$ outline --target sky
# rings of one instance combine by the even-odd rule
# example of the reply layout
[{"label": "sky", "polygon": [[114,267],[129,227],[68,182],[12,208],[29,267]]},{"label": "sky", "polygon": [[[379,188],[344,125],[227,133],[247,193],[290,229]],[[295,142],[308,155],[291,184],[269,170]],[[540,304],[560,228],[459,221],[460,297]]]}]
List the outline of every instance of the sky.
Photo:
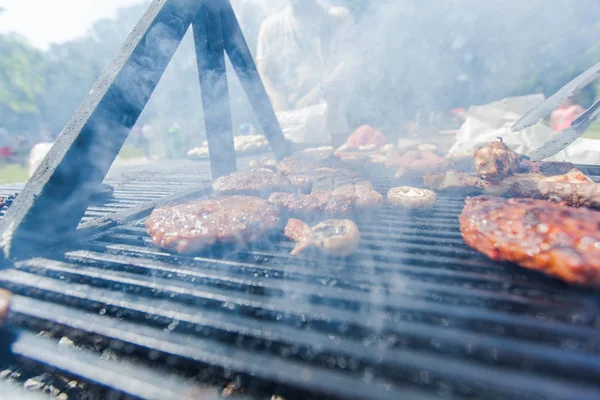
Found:
[{"label": "sky", "polygon": [[0,33],[15,32],[21,34],[34,46],[44,49],[48,47],[50,43],[58,43],[67,41],[83,35],[97,19],[113,16],[118,8],[140,3],[143,0],[0,0],[0,7],[6,10],[0,15]]}]

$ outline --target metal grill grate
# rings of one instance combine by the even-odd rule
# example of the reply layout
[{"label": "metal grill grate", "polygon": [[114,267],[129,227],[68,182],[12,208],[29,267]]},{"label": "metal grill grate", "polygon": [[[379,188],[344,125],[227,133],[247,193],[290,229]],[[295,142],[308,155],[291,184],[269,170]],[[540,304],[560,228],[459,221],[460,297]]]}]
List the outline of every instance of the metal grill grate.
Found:
[{"label": "metal grill grate", "polygon": [[[290,258],[291,243],[275,236],[240,251],[223,249],[195,257],[168,254],[151,246],[141,219],[111,229],[65,251],[20,262],[0,276],[0,284],[16,292],[10,322],[23,329],[12,348],[16,354],[136,396],[157,397],[125,383],[127,376],[152,383],[152,370],[159,365],[180,376],[212,365],[229,377],[239,373],[246,383],[258,381],[262,388],[288,388],[345,398],[415,398],[449,396],[457,398],[524,398],[597,399],[600,395],[600,337],[599,298],[593,292],[569,287],[540,274],[509,265],[494,263],[468,248],[460,237],[457,218],[464,200],[458,197],[440,197],[433,212],[408,214],[389,207],[359,224],[362,238],[360,253],[347,260]],[[82,341],[100,341],[126,360],[135,356],[135,366],[120,365],[118,380],[109,365],[80,371],[74,369],[80,353],[66,354],[59,367],[51,357],[42,358],[26,344],[33,340],[27,331],[49,327],[70,336],[76,335]],[[387,191],[388,181],[373,182],[381,194]]]}]

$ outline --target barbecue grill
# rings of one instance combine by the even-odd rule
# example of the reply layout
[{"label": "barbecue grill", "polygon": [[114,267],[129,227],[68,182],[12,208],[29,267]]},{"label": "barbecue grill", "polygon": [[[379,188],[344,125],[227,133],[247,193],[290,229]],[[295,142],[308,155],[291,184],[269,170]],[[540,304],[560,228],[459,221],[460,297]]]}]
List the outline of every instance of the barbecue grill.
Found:
[{"label": "barbecue grill", "polygon": [[[74,197],[74,217],[58,206],[69,194],[90,193],[86,179],[99,184],[151,91],[143,90],[141,100],[122,91],[123,73],[136,63],[156,71],[140,84],[154,86],[171,56],[158,56],[159,67],[143,63],[156,49],[148,36],[156,26],[164,26],[173,42],[179,41],[190,23],[194,25],[205,102],[226,96],[222,86],[204,75],[221,71],[224,49],[228,53],[252,96],[277,157],[283,156],[287,150],[228,2],[220,1],[165,0],[155,2],[128,40],[116,65],[112,65],[60,137],[55,147],[27,185],[1,189],[7,194],[22,191],[1,222],[4,255],[0,284],[14,293],[2,335],[0,357],[6,369],[0,374],[9,380],[51,386],[54,394],[103,398],[193,399],[223,397],[222,387],[239,388],[234,395],[243,398],[379,398],[596,399],[600,397],[600,299],[591,291],[571,287],[537,273],[511,265],[493,262],[467,247],[460,236],[457,217],[463,206],[463,197],[440,196],[433,211],[405,212],[389,207],[358,222],[362,237],[359,251],[347,260],[288,256],[294,245],[275,233],[242,249],[218,248],[193,256],[174,255],[152,247],[143,224],[154,206],[211,195],[210,178],[233,170],[230,148],[222,153],[211,151],[211,162],[171,162],[112,172],[104,181],[115,188],[114,197],[106,204],[89,206],[87,196]],[[210,142],[224,144],[229,136],[228,113],[221,110],[206,115]],[[379,193],[386,193],[392,182],[376,177],[371,179]],[[32,233],[37,225],[43,234],[56,233],[52,240]],[[600,168],[581,167],[589,175],[600,176]],[[171,55],[176,46],[169,41],[166,51]],[[238,167],[244,168],[250,160],[238,159]]]},{"label": "barbecue grill", "polygon": [[[359,224],[362,239],[359,253],[346,260],[289,257],[293,244],[275,235],[241,250],[219,249],[192,257],[166,253],[152,246],[143,226],[150,207],[128,208],[137,191],[144,200],[169,194],[161,183],[194,165],[208,175],[208,163],[185,164],[162,166],[150,184],[128,180],[128,173],[106,180],[114,185],[116,196],[110,208],[124,210],[82,223],[80,240],[15,263],[0,275],[0,285],[14,292],[6,344],[15,364],[37,371],[49,371],[140,398],[200,398],[196,386],[201,383],[225,386],[231,381],[240,387],[249,398],[268,398],[272,393],[291,398],[329,396],[337,398],[523,398],[590,399],[599,397],[600,352],[598,298],[593,292],[573,288],[539,274],[511,265],[492,262],[467,247],[459,234],[457,217],[464,203],[461,197],[440,197],[433,211],[408,213],[389,207]],[[209,195],[209,184],[203,189],[180,192],[181,197]],[[390,181],[374,179],[374,188],[385,194]],[[599,173],[600,169],[587,169],[587,173]],[[107,351],[115,356],[106,360]]]}]

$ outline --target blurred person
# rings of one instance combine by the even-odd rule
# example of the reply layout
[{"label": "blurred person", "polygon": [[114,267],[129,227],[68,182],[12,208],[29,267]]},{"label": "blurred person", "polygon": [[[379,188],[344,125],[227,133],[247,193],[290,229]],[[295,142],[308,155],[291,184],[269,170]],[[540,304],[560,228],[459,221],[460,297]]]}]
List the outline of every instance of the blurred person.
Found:
[{"label": "blurred person", "polygon": [[168,130],[168,145],[167,143],[168,158],[173,159],[183,158],[185,155],[187,150],[186,148],[184,135],[179,123],[175,122]]},{"label": "blurred person", "polygon": [[329,7],[321,5],[317,0],[289,0],[289,6],[268,18],[262,23],[259,34],[256,58],[258,69],[276,112],[294,110],[298,110],[325,102],[327,106],[326,127],[329,133],[350,132],[345,113],[345,100],[348,96],[350,76],[358,57],[354,56],[356,49],[356,28],[350,12],[345,7]]},{"label": "blurred person", "polygon": [[551,128],[556,131],[560,132],[570,127],[573,121],[574,121],[585,112],[584,108],[576,103],[575,97],[569,97],[556,109],[552,112],[550,118]]}]

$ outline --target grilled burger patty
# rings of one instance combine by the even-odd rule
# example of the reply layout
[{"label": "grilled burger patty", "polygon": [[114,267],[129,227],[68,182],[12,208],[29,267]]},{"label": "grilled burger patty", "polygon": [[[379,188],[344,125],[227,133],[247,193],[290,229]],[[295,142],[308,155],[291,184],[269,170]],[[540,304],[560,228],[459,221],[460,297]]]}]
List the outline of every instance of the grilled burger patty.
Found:
[{"label": "grilled burger patty", "polygon": [[538,270],[572,283],[590,286],[600,287],[600,212],[582,208],[575,208],[532,199],[506,199],[488,196],[468,198],[460,218],[460,229],[466,244],[494,260],[505,260],[514,262],[524,267]]},{"label": "grilled burger patty", "polygon": [[214,192],[220,195],[248,195],[253,196],[266,197],[273,192],[297,192],[296,187],[292,185],[288,179],[268,169],[263,169],[265,168],[248,171],[235,172],[217,179],[212,184]]},{"label": "grilled burger patty", "polygon": [[168,250],[176,251],[180,253],[190,253],[197,252],[216,244],[235,244],[243,246],[259,237],[266,231],[279,224],[279,210],[260,198],[248,196],[232,196],[227,198],[209,199],[172,206],[158,208],[153,211],[146,221],[147,232],[152,239],[154,244]]},{"label": "grilled burger patty", "polygon": [[383,196],[372,188],[371,183],[363,179],[356,182],[345,184],[331,190],[326,190],[313,188],[312,194],[306,195],[302,194],[274,193],[270,195],[269,202],[278,207],[283,211],[290,215],[302,217],[309,220],[317,220],[325,217],[342,216],[357,216],[364,212],[379,210],[383,205],[384,201]]}]

